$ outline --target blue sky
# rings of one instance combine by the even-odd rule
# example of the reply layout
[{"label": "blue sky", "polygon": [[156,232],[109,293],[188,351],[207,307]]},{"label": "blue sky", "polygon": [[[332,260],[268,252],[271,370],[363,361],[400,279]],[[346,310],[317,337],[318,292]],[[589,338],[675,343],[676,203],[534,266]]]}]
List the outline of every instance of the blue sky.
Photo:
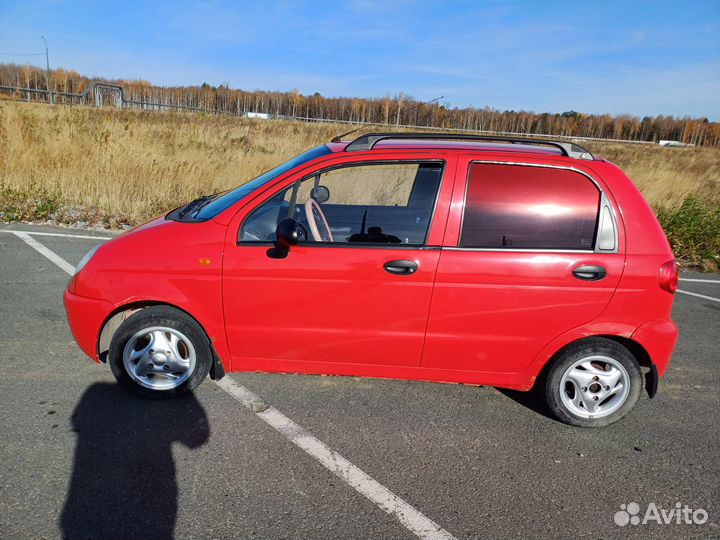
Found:
[{"label": "blue sky", "polygon": [[138,78],[165,85],[229,83],[232,88],[276,90],[298,89],[306,94],[318,91],[324,95],[374,97],[403,92],[424,101],[441,95],[451,105],[557,112],[573,109],[581,112],[644,115],[703,116],[720,121],[720,1],[525,1],[446,1],[364,0],[297,2],[167,1],[0,1],[0,61],[43,65],[44,57],[19,54],[43,51],[41,33],[49,40],[51,66],[72,68],[86,75],[113,78]]}]

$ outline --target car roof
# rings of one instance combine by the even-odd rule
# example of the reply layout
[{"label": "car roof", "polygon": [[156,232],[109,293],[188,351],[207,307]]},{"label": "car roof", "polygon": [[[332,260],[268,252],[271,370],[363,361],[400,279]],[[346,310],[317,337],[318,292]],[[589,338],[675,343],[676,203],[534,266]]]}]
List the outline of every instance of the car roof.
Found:
[{"label": "car roof", "polygon": [[[423,150],[434,149],[465,151],[504,151],[512,153],[534,153],[540,155],[563,156],[562,150],[554,148],[547,148],[535,145],[527,144],[497,143],[491,143],[448,141],[405,140],[401,142],[397,141],[382,141],[375,145],[374,149],[380,150],[403,149]],[[339,143],[328,143],[327,146],[334,152],[343,152],[350,143],[344,141]]]},{"label": "car roof", "polygon": [[567,157],[575,159],[594,160],[592,154],[573,142],[551,140],[469,135],[450,133],[373,133],[363,135],[352,141],[343,141],[338,138],[327,144],[328,148],[334,152],[344,152],[383,150],[417,150],[438,149],[446,151],[479,151],[533,154],[540,156],[548,156]]}]

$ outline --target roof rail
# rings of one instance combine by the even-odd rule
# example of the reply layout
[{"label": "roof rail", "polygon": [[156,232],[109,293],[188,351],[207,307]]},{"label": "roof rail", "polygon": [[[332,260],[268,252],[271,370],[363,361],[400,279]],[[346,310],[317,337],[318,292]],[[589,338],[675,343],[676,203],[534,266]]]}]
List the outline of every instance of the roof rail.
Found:
[{"label": "roof rail", "polygon": [[371,133],[362,135],[351,142],[346,146],[345,151],[349,152],[356,151],[371,151],[377,143],[384,140],[396,139],[405,140],[443,140],[468,141],[501,142],[515,144],[528,144],[552,146],[560,150],[563,156],[579,159],[594,160],[592,154],[581,146],[571,142],[563,142],[540,139],[505,137],[478,135],[444,133],[404,133]]}]

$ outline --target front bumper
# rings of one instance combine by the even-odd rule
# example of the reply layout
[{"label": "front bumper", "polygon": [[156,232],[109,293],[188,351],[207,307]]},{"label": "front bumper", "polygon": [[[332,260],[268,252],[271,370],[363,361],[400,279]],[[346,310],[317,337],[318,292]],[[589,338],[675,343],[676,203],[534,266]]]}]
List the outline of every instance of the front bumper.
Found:
[{"label": "front bumper", "polygon": [[97,341],[104,322],[112,311],[112,304],[101,300],[84,297],[74,294],[68,290],[65,290],[63,297],[68,323],[73,336],[80,349],[94,361],[100,363],[97,351]]}]

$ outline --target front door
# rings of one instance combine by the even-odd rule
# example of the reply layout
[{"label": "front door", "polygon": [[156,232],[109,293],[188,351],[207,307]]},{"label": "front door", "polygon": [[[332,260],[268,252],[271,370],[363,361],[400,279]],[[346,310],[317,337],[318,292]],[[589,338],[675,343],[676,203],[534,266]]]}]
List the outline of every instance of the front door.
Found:
[{"label": "front door", "polygon": [[[235,370],[250,369],[342,373],[341,365],[353,365],[346,373],[362,373],[362,365],[419,366],[435,274],[440,252],[439,246],[429,246],[427,240],[431,226],[443,230],[445,216],[432,217],[444,167],[441,161],[423,162],[358,164],[314,172],[295,181],[289,180],[253,209],[241,213],[236,222],[237,243],[228,243],[224,257],[223,292],[227,333]],[[281,258],[271,248],[277,223],[289,217],[297,222],[301,231],[299,244]]]}]

